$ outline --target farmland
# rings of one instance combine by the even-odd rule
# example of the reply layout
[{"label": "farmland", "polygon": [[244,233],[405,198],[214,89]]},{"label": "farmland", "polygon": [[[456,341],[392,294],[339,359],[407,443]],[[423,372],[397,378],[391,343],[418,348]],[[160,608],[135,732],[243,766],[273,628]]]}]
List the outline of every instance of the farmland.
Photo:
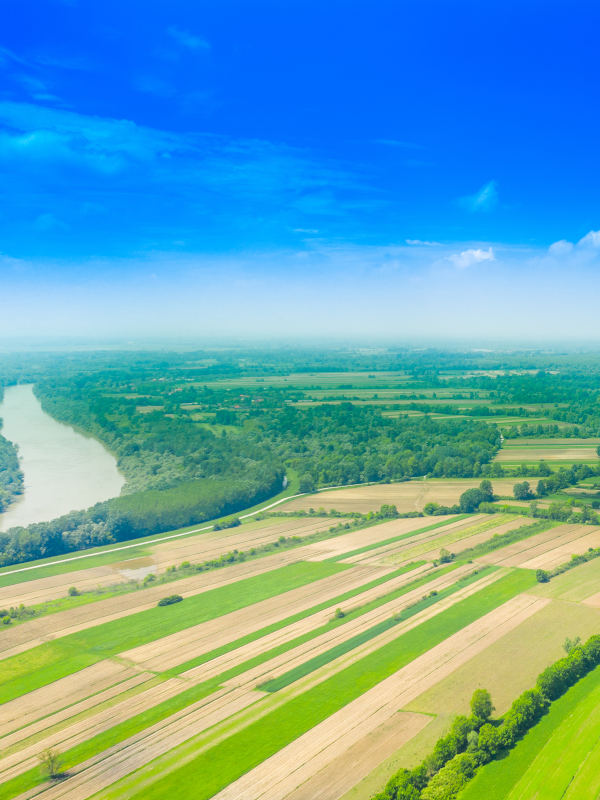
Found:
[{"label": "farmland", "polygon": [[[568,387],[533,393],[535,374],[524,368],[441,370],[434,381],[407,369],[309,370],[274,362],[273,373],[206,375],[207,369],[174,365],[164,376],[151,366],[122,377],[50,375],[40,379],[40,395],[50,412],[100,438],[118,455],[128,483],[124,495],[95,509],[10,534],[1,544],[5,564],[0,570],[0,608],[6,609],[0,664],[0,800],[110,800],[177,797],[228,800],[369,800],[399,768],[418,765],[459,714],[467,713],[474,689],[489,689],[499,716],[562,652],[566,638],[587,638],[600,629],[599,558],[579,564],[541,584],[536,577],[600,548],[598,428],[569,418]],[[503,763],[515,760],[514,800],[536,790],[533,745],[522,758],[518,746]],[[50,748],[60,754],[61,775],[51,780],[40,768],[39,755]],[[523,479],[531,482],[524,500],[514,498]],[[482,770],[476,781],[503,767],[499,761]],[[557,737],[572,736],[556,717]],[[464,508],[461,498],[470,492],[479,498]],[[535,485],[546,480],[549,488],[538,496]],[[177,602],[159,607],[159,600],[173,596]]]},{"label": "farmland", "polygon": [[[2,658],[1,798],[87,798],[166,797],[176,785],[180,797],[340,798],[350,790],[367,799],[371,786],[442,726],[468,702],[469,691],[481,682],[503,650],[523,659],[526,638],[539,640],[535,661],[508,676],[501,670],[486,684],[506,699],[526,685],[532,671],[556,657],[564,633],[588,634],[600,616],[600,610],[581,599],[576,612],[565,616],[564,601],[541,595],[532,570],[503,563],[501,548],[473,563],[432,564],[444,542],[457,552],[528,523],[516,514],[451,516],[434,521],[421,517],[366,523],[360,528],[327,536],[331,518],[293,515],[294,500],[285,504],[287,516],[247,522],[234,529],[200,533],[160,542],[150,541],[99,567],[73,562],[73,571],[47,576],[48,565],[11,576],[21,581],[3,588],[4,597],[24,602],[65,596],[68,586],[118,580],[150,567],[158,578],[171,566],[290,535],[324,534],[297,547],[196,575],[182,574],[165,586],[149,584],[122,596],[96,598],[87,604],[63,609],[1,631],[6,640]],[[518,542],[551,553],[568,534],[572,542],[587,532],[558,526]],[[36,761],[45,746],[60,750],[66,775],[58,784],[44,780]],[[371,506],[393,498],[380,492],[396,487],[375,485],[361,490],[361,501]],[[171,586],[185,598],[182,603],[162,609],[155,605]],[[457,490],[440,482],[441,496]]]}]

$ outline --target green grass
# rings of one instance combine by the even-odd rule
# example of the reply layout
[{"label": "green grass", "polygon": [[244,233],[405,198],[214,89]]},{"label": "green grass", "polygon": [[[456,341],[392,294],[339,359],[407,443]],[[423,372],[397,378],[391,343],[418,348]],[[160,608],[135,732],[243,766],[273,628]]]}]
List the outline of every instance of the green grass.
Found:
[{"label": "green grass", "polygon": [[338,561],[345,559],[379,548],[392,544],[398,541],[439,528],[464,519],[469,517],[468,513],[448,519],[448,518],[441,521],[422,528],[381,541],[358,548],[352,551],[335,556],[326,560],[331,561]]},{"label": "green grass", "polygon": [[[133,796],[138,800],[156,800],[173,796],[175,790],[178,800],[207,800],[223,788],[332,714],[443,640],[534,584],[536,579],[530,571],[516,570],[408,632],[287,702],[179,767],[177,749],[163,759],[159,758],[136,776],[139,785],[149,776],[157,778],[153,784],[146,786]],[[119,797],[117,783],[104,797]],[[174,769],[165,775],[165,760],[169,760]],[[194,738],[186,746],[193,747]]]},{"label": "green grass", "polygon": [[475,581],[495,570],[487,567],[460,578],[457,582],[433,595],[428,595],[402,611],[335,646],[275,678],[259,685],[260,689],[270,692],[275,692],[285,687],[385,632]]},{"label": "green grass", "polygon": [[297,562],[289,565],[187,598],[181,603],[165,607],[153,608],[96,626],[35,647],[0,662],[0,703],[4,702],[41,687],[109,657],[271,597],[329,576],[349,567],[345,565],[317,562]]},{"label": "green grass", "polygon": [[551,705],[549,712],[523,738],[508,755],[485,766],[459,796],[460,800],[529,800],[536,798],[547,800],[596,800],[600,791],[600,752],[598,745],[600,734],[600,668],[596,668]]}]

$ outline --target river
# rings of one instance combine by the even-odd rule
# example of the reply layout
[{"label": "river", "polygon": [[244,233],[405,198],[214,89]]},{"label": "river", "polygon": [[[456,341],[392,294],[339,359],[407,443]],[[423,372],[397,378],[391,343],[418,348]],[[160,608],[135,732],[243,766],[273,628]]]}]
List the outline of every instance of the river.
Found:
[{"label": "river", "polygon": [[74,510],[84,509],[96,503],[119,495],[125,479],[118,470],[115,458],[94,438],[84,436],[68,426],[58,422],[44,411],[33,392],[32,384],[5,387],[4,400],[0,404],[0,416],[3,420],[2,435],[18,447],[20,464],[24,475],[25,492],[0,517],[0,531],[35,522],[47,521]]}]

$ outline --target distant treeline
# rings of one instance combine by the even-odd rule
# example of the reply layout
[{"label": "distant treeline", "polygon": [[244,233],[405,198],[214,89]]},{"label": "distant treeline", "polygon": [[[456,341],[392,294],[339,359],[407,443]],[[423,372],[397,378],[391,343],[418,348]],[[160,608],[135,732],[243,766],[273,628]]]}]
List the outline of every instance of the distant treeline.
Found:
[{"label": "distant treeline", "polygon": [[[14,501],[23,491],[23,475],[20,468],[17,451],[14,445],[0,434],[0,512],[4,511],[10,503]],[[0,383],[0,402],[3,397],[3,388]],[[0,417],[0,432],[2,429],[2,420]]]}]

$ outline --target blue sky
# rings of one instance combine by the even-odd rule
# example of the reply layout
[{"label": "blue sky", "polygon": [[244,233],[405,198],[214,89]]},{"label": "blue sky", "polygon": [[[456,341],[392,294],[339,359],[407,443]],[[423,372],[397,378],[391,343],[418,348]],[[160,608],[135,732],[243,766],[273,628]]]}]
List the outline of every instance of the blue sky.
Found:
[{"label": "blue sky", "polygon": [[[595,310],[600,262],[600,174],[597,34],[600,10],[594,2],[416,2],[279,0],[244,2],[31,0],[5,3],[0,42],[0,333],[114,334],[300,334],[596,336]],[[488,313],[490,300],[501,303],[511,296],[512,326]]]}]

